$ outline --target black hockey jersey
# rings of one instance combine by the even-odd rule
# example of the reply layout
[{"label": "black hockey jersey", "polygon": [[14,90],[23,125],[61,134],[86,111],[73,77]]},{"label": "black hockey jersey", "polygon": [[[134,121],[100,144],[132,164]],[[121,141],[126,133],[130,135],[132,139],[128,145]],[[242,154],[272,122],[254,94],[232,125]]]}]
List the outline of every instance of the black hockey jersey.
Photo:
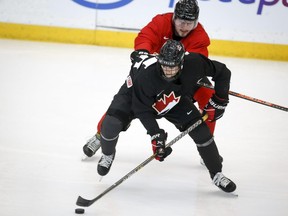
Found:
[{"label": "black hockey jersey", "polygon": [[215,84],[215,93],[219,98],[228,99],[229,86],[230,82],[231,72],[224,64],[217,61],[211,60],[200,54],[194,53],[185,54],[183,67],[178,78],[171,82],[164,79],[160,64],[157,61],[155,57],[149,57],[142,62],[135,65],[131,72],[131,77],[127,81],[127,86],[130,81],[132,93],[132,110],[136,118],[140,120],[146,129],[149,131],[159,128],[156,119],[163,117],[172,109],[177,108],[177,105],[183,97],[188,97],[192,98],[199,86],[197,82],[206,76],[211,77]]}]

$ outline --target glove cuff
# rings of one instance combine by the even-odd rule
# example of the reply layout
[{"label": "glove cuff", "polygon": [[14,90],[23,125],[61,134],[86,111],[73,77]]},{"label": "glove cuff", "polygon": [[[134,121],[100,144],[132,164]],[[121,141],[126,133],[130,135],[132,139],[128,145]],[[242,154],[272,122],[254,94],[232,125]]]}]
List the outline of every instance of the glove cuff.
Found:
[{"label": "glove cuff", "polygon": [[148,50],[144,49],[135,50],[138,52],[138,55],[145,55],[149,54]]},{"label": "glove cuff", "polygon": [[161,129],[154,131],[154,132],[151,136],[151,141],[155,140],[156,138],[160,137],[160,136],[165,134],[165,131],[162,129]]},{"label": "glove cuff", "polygon": [[213,94],[212,99],[213,101],[224,106],[227,106],[228,102],[229,104],[229,99],[225,99],[221,98],[215,94]]},{"label": "glove cuff", "polygon": [[130,55],[130,59],[132,62],[136,60],[135,59],[141,55],[145,55],[149,54],[148,50],[144,49],[140,49],[138,50],[134,50]]}]

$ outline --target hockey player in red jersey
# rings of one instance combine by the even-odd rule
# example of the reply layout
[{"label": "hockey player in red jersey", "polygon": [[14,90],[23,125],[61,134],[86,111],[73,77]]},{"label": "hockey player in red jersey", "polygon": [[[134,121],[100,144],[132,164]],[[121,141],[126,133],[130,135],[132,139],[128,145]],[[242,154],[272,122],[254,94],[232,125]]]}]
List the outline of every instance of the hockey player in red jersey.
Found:
[{"label": "hockey player in red jersey", "polygon": [[[168,134],[164,129],[159,127],[157,119],[164,118],[171,123],[180,131],[184,131],[196,122],[202,119],[202,115],[191,100],[198,88],[197,84],[198,80],[207,76],[211,77],[215,84],[215,92],[211,97],[203,109],[203,115],[207,114],[210,121],[214,121],[222,117],[229,100],[228,95],[230,83],[231,71],[222,63],[211,60],[200,54],[196,53],[185,53],[185,49],[181,42],[174,40],[167,40],[156,57],[152,55],[141,55],[138,62],[133,64],[128,77],[118,92],[114,97],[108,109],[102,124],[100,140],[102,151],[102,155],[99,161],[97,169],[99,175],[104,176],[109,172],[116,154],[116,146],[120,132],[124,130],[132,119],[138,118],[151,138],[152,149],[156,159],[162,162],[172,151],[172,147],[166,147],[166,142]],[[204,162],[215,185],[225,192],[233,192],[236,188],[236,184],[230,179],[223,175],[222,170],[222,162],[214,138],[209,129],[206,122],[203,122],[188,134],[193,139],[196,144],[197,149]],[[129,98],[127,101],[127,94]]]},{"label": "hockey player in red jersey", "polygon": [[180,41],[188,52],[196,52],[208,57],[208,47],[210,44],[210,40],[208,35],[201,24],[198,21],[199,12],[199,8],[196,0],[181,0],[176,4],[174,13],[168,13],[156,15],[139,33],[134,42],[135,55],[140,51],[152,54],[155,53],[159,53],[161,47],[168,39],[172,39]]},{"label": "hockey player in red jersey", "polygon": [[[161,46],[169,39],[173,39],[181,42],[185,46],[186,51],[199,53],[207,57],[208,57],[208,47],[210,44],[210,40],[208,35],[201,24],[198,22],[199,12],[198,4],[196,0],[181,0],[176,3],[174,13],[168,13],[156,15],[139,33],[135,39],[134,46],[135,51],[132,52],[130,57],[132,62],[137,62],[142,54],[149,54],[159,53]],[[97,133],[83,146],[83,150],[86,156],[90,157],[93,156],[100,147],[100,133],[102,125],[102,122],[106,114],[106,112],[99,122],[97,128]],[[198,104],[199,109],[202,110],[214,92],[214,90],[202,87],[199,86],[193,98]],[[207,124],[212,134],[214,134],[214,130],[216,121],[208,121]],[[209,83],[208,79],[205,77],[200,81]]]}]

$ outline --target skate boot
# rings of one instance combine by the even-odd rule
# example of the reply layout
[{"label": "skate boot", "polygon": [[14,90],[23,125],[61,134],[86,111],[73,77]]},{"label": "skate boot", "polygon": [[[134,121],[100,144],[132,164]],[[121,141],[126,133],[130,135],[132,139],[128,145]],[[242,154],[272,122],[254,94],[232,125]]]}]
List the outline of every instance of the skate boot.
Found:
[{"label": "skate boot", "polygon": [[225,192],[229,193],[235,191],[236,189],[236,185],[233,181],[226,177],[220,172],[218,172],[213,178],[213,183],[219,188]]},{"label": "skate boot", "polygon": [[99,175],[104,176],[108,173],[112,165],[113,161],[115,157],[115,153],[114,153],[110,155],[108,155],[102,154],[102,156],[99,161],[97,169]]},{"label": "skate boot", "polygon": [[83,147],[83,151],[86,156],[88,157],[92,157],[101,146],[100,141],[100,137],[102,136],[98,133],[96,133],[97,134],[92,137],[92,139],[91,137],[88,141]]}]

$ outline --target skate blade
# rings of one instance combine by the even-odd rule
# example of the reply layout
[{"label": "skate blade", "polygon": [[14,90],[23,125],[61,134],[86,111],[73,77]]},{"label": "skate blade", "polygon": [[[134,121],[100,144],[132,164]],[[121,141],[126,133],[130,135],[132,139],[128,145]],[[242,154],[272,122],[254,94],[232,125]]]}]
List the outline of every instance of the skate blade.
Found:
[{"label": "skate blade", "polygon": [[234,197],[239,197],[239,194],[234,191],[235,192],[227,193]]},{"label": "skate blade", "polygon": [[81,161],[86,161],[89,157],[85,155],[83,155],[81,159]]},{"label": "skate blade", "polygon": [[100,176],[99,178],[99,182],[101,182],[103,178],[103,176]]}]

